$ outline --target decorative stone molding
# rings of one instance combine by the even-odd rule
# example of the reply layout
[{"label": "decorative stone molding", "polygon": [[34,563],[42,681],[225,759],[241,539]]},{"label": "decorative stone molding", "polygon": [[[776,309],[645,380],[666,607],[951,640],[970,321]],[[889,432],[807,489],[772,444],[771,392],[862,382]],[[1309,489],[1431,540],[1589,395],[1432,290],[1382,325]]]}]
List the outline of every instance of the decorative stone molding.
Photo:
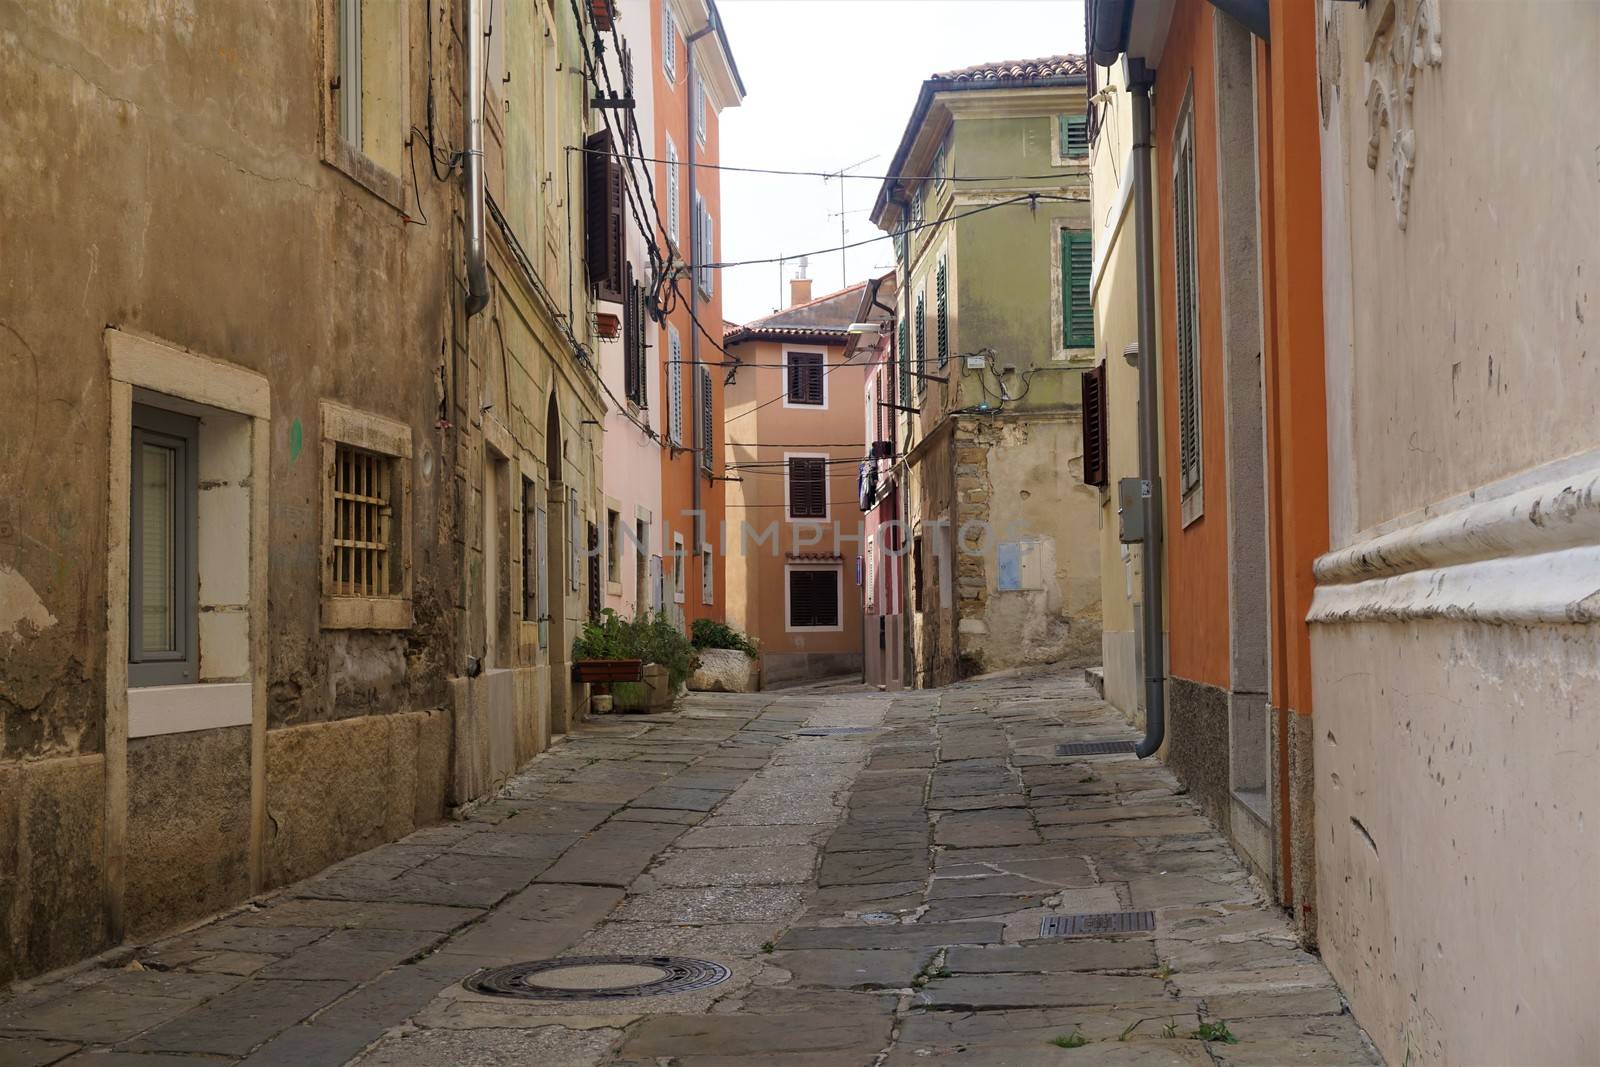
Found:
[{"label": "decorative stone molding", "polygon": [[1571,624],[1600,622],[1600,453],[1542,471],[1545,480],[1497,494],[1491,485],[1455,508],[1323,556],[1313,567],[1318,584],[1307,620],[1314,623],[1394,621],[1441,618],[1503,624]]},{"label": "decorative stone molding", "polygon": [[1426,66],[1438,66],[1442,63],[1441,34],[1437,0],[1378,0],[1368,12],[1368,41],[1366,49],[1367,107],[1369,122],[1367,166],[1377,171],[1383,130],[1389,130],[1390,158],[1386,165],[1399,227],[1404,231],[1408,221],[1410,188],[1415,157],[1415,134],[1412,110],[1417,75]]}]

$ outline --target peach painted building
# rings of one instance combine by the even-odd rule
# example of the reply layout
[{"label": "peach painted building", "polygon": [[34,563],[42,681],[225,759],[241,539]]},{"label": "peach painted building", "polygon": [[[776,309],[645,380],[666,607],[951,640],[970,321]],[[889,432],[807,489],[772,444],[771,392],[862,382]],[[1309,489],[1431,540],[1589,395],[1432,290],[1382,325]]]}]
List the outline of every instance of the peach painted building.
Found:
[{"label": "peach painted building", "polygon": [[719,116],[723,109],[740,105],[745,92],[714,0],[661,0],[652,7],[654,54],[653,118],[656,132],[655,207],[663,226],[674,266],[671,279],[658,290],[661,321],[652,360],[661,396],[661,522],[652,535],[655,552],[661,556],[659,602],[685,628],[697,618],[723,619],[725,587],[722,558],[715,545],[725,514],[721,429],[723,410],[720,286],[715,262],[720,248]]},{"label": "peach painted building", "polygon": [[857,473],[866,449],[861,403],[865,381],[864,364],[846,364],[845,349],[864,283],[812,300],[809,279],[794,279],[789,308],[729,330],[722,341],[732,362],[727,370],[728,526],[727,530],[728,620],[760,641],[763,687],[860,672],[862,665],[862,607],[859,585],[863,519],[857,491]]}]

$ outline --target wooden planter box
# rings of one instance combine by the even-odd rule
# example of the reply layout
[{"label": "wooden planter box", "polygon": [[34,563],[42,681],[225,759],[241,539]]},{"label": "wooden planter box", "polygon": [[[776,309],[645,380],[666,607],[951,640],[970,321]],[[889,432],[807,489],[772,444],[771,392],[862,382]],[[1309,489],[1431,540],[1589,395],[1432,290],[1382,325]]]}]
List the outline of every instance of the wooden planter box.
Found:
[{"label": "wooden planter box", "polygon": [[574,661],[572,669],[573,679],[580,683],[607,685],[617,682],[637,682],[643,679],[643,665],[640,659],[590,659]]}]

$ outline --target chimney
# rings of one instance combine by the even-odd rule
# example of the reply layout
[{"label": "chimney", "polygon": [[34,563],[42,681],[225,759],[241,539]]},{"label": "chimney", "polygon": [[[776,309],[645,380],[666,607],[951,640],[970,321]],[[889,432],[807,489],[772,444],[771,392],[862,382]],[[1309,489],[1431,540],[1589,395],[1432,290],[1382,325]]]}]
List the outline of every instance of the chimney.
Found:
[{"label": "chimney", "polygon": [[804,277],[798,277],[790,280],[790,299],[789,306],[792,307],[809,302],[812,298],[812,280]]}]

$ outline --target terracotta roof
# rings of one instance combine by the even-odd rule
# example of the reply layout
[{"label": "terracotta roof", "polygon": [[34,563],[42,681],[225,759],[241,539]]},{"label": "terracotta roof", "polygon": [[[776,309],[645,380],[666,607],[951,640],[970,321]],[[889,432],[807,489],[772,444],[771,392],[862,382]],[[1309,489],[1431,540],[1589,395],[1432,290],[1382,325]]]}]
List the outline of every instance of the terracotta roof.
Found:
[{"label": "terracotta roof", "polygon": [[724,341],[730,343],[760,337],[778,337],[807,338],[817,335],[837,335],[837,343],[843,343],[859,303],[859,295],[867,283],[863,282],[725,330]]},{"label": "terracotta roof", "polygon": [[932,75],[928,80],[934,82],[1016,82],[1025,83],[1039,80],[1083,75],[1087,73],[1085,56],[1077,55],[1057,55],[1034,59],[985,63]]}]

